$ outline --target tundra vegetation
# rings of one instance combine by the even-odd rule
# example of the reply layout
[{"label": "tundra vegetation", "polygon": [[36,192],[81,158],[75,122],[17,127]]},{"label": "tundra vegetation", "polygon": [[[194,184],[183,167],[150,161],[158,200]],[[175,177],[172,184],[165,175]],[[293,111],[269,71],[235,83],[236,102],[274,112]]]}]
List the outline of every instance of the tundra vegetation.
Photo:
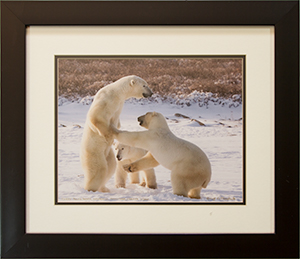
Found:
[{"label": "tundra vegetation", "polygon": [[178,99],[183,99],[195,92],[201,99],[201,93],[210,93],[209,98],[232,98],[239,103],[242,103],[243,69],[243,58],[225,58],[125,58],[121,59],[109,58],[58,58],[58,82],[59,96],[73,101],[82,99],[87,96],[93,96],[102,87],[115,81],[124,76],[135,74],[145,79],[155,94],[153,98],[159,97],[163,99],[172,98]]}]

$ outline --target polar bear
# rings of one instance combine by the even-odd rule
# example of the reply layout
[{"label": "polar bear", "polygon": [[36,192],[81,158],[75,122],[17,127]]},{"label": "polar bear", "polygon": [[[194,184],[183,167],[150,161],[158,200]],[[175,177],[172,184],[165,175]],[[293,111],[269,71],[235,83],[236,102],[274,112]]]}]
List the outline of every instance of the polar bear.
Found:
[{"label": "polar bear", "polygon": [[[117,165],[117,169],[115,175],[115,184],[117,188],[121,187],[125,188],[127,176],[129,177],[130,183],[140,183],[141,186],[146,186],[149,188],[156,189],[157,187],[155,172],[153,168],[146,169],[142,172],[138,172],[129,174],[124,170],[123,166],[127,164],[131,163],[143,157],[148,151],[144,150],[144,149],[132,147],[121,143],[116,143],[115,148],[117,152],[116,155],[118,161]],[[140,176],[141,178],[141,184],[140,181]]]},{"label": "polar bear", "polygon": [[149,151],[144,157],[130,164],[124,166],[124,169],[129,172],[134,172],[154,167],[160,164],[170,170],[171,170],[171,182],[174,194],[187,197],[200,199],[200,193],[202,188],[206,188],[211,178],[211,166],[208,158],[204,152],[197,146],[185,140],[176,137],[170,130],[164,117],[161,113],[153,112],[150,112],[137,118],[141,126],[149,130],[146,131],[132,132],[118,130],[113,125],[112,127],[115,137],[119,142],[136,147],[145,149]]},{"label": "polar bear", "polygon": [[152,96],[152,92],[145,80],[137,76],[133,75],[131,76],[124,77],[104,87],[97,92],[87,114],[82,140],[80,156],[81,158],[81,162],[85,177],[84,189],[90,191],[109,192],[109,189],[105,185],[115,171],[116,167],[116,161],[112,146],[114,139],[109,126],[112,125],[118,128],[120,127],[119,117],[123,107],[125,100],[131,97],[139,98]]}]

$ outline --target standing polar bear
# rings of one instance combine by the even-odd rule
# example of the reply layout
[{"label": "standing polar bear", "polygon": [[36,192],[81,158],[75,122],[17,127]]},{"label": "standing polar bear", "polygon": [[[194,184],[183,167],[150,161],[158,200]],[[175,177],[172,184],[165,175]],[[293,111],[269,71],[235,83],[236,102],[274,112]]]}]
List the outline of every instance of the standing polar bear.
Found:
[{"label": "standing polar bear", "polygon": [[114,131],[116,139],[120,142],[132,146],[149,150],[149,152],[142,158],[133,163],[124,166],[124,169],[129,172],[134,172],[145,169],[154,167],[160,164],[170,170],[171,170],[171,181],[174,194],[187,197],[200,199],[200,193],[202,188],[206,188],[211,178],[211,165],[205,153],[200,148],[193,144],[177,137],[171,132],[163,115],[155,112],[148,112],[148,113],[138,118],[141,126],[149,130],[146,131],[134,132],[121,131],[112,126],[112,131]]},{"label": "standing polar bear", "polygon": [[[155,172],[153,168],[143,170],[143,172],[138,172],[127,175],[129,174],[124,170],[123,166],[127,164],[131,163],[143,157],[148,151],[144,150],[144,149],[132,147],[124,144],[118,143],[115,148],[117,152],[116,156],[119,162],[117,164],[117,169],[115,175],[115,183],[117,188],[121,187],[125,188],[127,177],[129,176],[130,183],[140,183],[141,186],[146,186],[149,188],[156,189],[157,187]],[[141,183],[139,182],[141,177]]]},{"label": "standing polar bear", "polygon": [[81,162],[85,177],[85,183],[84,188],[89,191],[109,192],[109,189],[105,185],[115,171],[116,167],[116,161],[112,146],[114,139],[109,125],[119,128],[120,124],[119,117],[121,113],[125,100],[132,97],[138,98],[149,97],[153,94],[146,82],[146,81],[139,77],[133,75],[131,76],[124,77],[104,87],[98,91],[88,112],[84,129],[81,147]]}]

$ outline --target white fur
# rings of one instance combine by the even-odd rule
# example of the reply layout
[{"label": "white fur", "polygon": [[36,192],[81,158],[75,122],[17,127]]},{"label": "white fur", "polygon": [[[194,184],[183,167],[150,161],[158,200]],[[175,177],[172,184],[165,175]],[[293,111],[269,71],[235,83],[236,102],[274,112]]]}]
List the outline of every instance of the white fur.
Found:
[{"label": "white fur", "polygon": [[[142,172],[137,172],[129,174],[124,170],[123,166],[127,164],[131,163],[143,157],[148,151],[138,148],[133,147],[119,143],[115,145],[117,153],[116,156],[118,160],[117,165],[117,169],[115,175],[115,184],[117,188],[125,188],[126,184],[127,176],[129,176],[130,184],[138,183],[142,186],[146,186],[149,188],[156,189],[157,187],[156,178],[155,173],[153,168],[143,170]],[[141,181],[139,180],[141,176]]]},{"label": "white fur", "polygon": [[128,76],[122,78],[115,82],[106,86],[99,90],[95,96],[92,104],[87,114],[86,123],[84,129],[81,148],[81,161],[85,176],[85,184],[84,188],[89,191],[93,191],[108,192],[109,190],[105,185],[115,171],[116,165],[116,160],[112,149],[113,137],[109,125],[119,128],[120,124],[119,117],[126,99],[133,97],[140,98],[153,95],[147,84],[144,80],[136,76]]},{"label": "white fur", "polygon": [[114,129],[116,139],[121,143],[128,144],[132,146],[149,150],[149,153],[141,159],[124,167],[125,170],[131,172],[135,172],[146,168],[153,167],[154,161],[158,161],[157,162],[171,171],[171,181],[174,195],[175,194],[193,198],[200,198],[200,192],[202,188],[206,188],[211,178],[211,165],[206,155],[198,146],[177,137],[171,132],[163,115],[155,112],[150,112],[138,118],[139,124],[149,130],[146,131],[134,132],[121,131]]}]

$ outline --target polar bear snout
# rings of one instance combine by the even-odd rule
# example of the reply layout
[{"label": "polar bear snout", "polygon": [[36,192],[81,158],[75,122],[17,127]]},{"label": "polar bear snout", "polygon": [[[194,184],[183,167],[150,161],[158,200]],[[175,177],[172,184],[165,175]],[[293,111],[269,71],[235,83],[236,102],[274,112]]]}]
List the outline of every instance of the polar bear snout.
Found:
[{"label": "polar bear snout", "polygon": [[145,117],[145,115],[138,117],[138,119],[137,119],[140,124],[138,125],[143,126],[144,121]]},{"label": "polar bear snout", "polygon": [[147,98],[152,96],[153,94],[153,93],[150,89],[150,92],[144,93],[142,94],[144,98]]},{"label": "polar bear snout", "polygon": [[143,87],[143,91],[142,96],[145,98],[151,97],[153,94],[152,90],[147,86],[149,85],[144,84]]},{"label": "polar bear snout", "polygon": [[116,156],[117,160],[120,161],[122,160],[122,156],[120,150],[118,150],[118,152]]}]

